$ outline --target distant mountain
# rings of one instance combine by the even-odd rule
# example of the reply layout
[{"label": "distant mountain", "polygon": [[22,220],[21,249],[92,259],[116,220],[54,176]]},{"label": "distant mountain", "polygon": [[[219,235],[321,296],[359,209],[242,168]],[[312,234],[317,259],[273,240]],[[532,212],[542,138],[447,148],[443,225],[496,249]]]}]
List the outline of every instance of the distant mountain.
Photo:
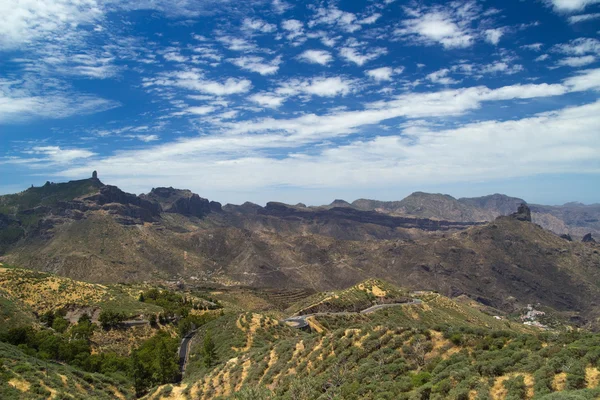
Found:
[{"label": "distant mountain", "polygon": [[[491,223],[471,222],[492,211],[466,204],[448,196],[416,193],[403,203],[403,210],[432,216],[428,218],[406,214],[358,210],[356,206],[311,208],[272,202],[263,207],[249,203],[223,206],[185,190],[158,188],[138,197],[92,178],[63,184],[49,184],[13,195],[0,196],[0,260],[14,265],[51,272],[77,279],[95,282],[158,281],[177,279],[191,284],[230,285],[328,290],[351,286],[367,278],[381,278],[411,289],[433,289],[449,296],[467,295],[490,306],[510,311],[518,305],[538,302],[563,312],[572,312],[589,322],[600,315],[600,306],[588,300],[600,297],[600,256],[597,244],[566,240],[527,221],[527,213],[495,219]],[[479,202],[499,209],[503,201],[487,199]],[[440,219],[449,215],[464,221]]]},{"label": "distant mountain", "polygon": [[[399,201],[383,201],[360,199],[348,204],[353,208],[366,211],[374,211],[394,215],[401,215],[461,222],[481,222],[492,221],[498,216],[511,214],[520,204],[527,202],[525,200],[500,194],[496,194],[480,197],[456,199],[450,195],[416,192]],[[529,205],[533,214],[533,221],[541,226],[558,234],[570,234],[579,239],[589,232],[600,236],[600,204],[586,205],[579,203],[568,203],[562,206],[548,206],[533,204]],[[342,200],[335,200],[341,204]]]}]

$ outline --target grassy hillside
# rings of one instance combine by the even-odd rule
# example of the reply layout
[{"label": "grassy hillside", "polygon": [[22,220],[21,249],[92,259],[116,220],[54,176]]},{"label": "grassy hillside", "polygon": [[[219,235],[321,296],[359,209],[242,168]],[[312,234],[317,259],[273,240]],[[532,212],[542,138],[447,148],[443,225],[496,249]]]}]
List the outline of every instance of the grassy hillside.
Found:
[{"label": "grassy hillside", "polygon": [[124,285],[104,285],[87,283],[47,273],[17,268],[7,268],[0,265],[0,298],[3,291],[7,295],[6,299],[10,298],[23,303],[28,307],[15,307],[21,310],[30,309],[39,315],[46,312],[66,308],[74,309],[78,308],[99,309],[123,312],[130,316],[162,312],[162,308],[152,304],[138,302],[139,293],[143,286],[136,287]]},{"label": "grassy hillside", "polygon": [[294,314],[303,315],[322,312],[340,312],[344,311],[357,312],[367,308],[376,304],[381,304],[397,302],[405,302],[410,300],[408,291],[400,288],[385,281],[377,279],[369,279],[344,290],[319,293],[302,300],[291,306],[286,310],[288,314]]},{"label": "grassy hillside", "polygon": [[0,213],[9,214],[16,214],[22,211],[41,206],[52,206],[61,201],[69,201],[82,196],[96,192],[103,184],[98,179],[84,179],[62,183],[47,183],[43,186],[39,187],[32,187],[20,193],[0,196]]},{"label": "grassy hillside", "polygon": [[[467,386],[449,378],[458,364],[462,363],[460,369],[475,362],[476,367],[469,367],[469,375],[483,366],[476,363],[478,357],[491,351],[499,351],[488,357],[500,360],[514,356],[514,352],[530,351],[530,341],[536,341],[535,351],[543,350],[542,333],[518,323],[498,319],[434,293],[422,295],[423,304],[407,304],[381,310],[367,315],[321,316],[312,321],[321,331],[310,333],[295,331],[260,314],[250,313],[228,315],[205,326],[194,340],[189,367],[181,385],[159,387],[149,395],[149,399],[170,398],[185,399],[242,398],[311,399],[324,398],[354,399],[419,398],[427,391],[434,398],[461,398],[459,393],[473,391],[490,392],[497,380],[501,388],[504,379],[521,370],[529,376],[533,372],[521,365],[515,366],[505,359],[495,372],[477,372],[480,378],[470,380]],[[204,338],[209,335],[216,345],[216,363],[209,367],[204,362]],[[378,286],[384,286],[385,282],[373,281]]]},{"label": "grassy hillside", "polygon": [[100,374],[83,372],[72,367],[38,359],[27,355],[14,346],[0,342],[0,397],[4,400],[39,399],[49,398],[60,399],[131,399],[135,398],[133,388],[129,382],[117,376],[110,377]]},{"label": "grassy hillside", "polygon": [[[567,399],[567,393],[574,395],[573,399],[596,399],[600,394],[600,347],[597,334],[552,334],[526,329],[519,325],[498,321],[475,310],[468,310],[446,299],[433,298],[418,310],[415,305],[384,310],[353,321],[322,317],[318,321],[326,330],[322,333],[292,333],[257,314],[243,314],[216,321],[200,333],[193,348],[192,364],[181,385],[161,386],[148,395],[148,399],[384,399],[551,399]],[[217,346],[217,362],[209,368],[202,363],[202,337],[209,333]]]}]

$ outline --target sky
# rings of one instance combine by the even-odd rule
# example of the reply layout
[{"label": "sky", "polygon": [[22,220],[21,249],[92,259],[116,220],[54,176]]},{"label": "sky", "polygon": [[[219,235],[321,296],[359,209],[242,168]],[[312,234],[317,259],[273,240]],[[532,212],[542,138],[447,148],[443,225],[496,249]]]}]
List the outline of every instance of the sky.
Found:
[{"label": "sky", "polygon": [[462,0],[447,2],[388,0],[312,1],[268,0],[0,0],[0,193],[14,193],[45,182],[88,178],[95,169],[103,182],[137,194],[162,185],[190,189],[201,196],[224,203],[280,201],[316,205],[341,199],[399,200],[414,191],[440,192],[459,197],[503,193],[546,205],[569,202],[600,203],[600,0]]}]

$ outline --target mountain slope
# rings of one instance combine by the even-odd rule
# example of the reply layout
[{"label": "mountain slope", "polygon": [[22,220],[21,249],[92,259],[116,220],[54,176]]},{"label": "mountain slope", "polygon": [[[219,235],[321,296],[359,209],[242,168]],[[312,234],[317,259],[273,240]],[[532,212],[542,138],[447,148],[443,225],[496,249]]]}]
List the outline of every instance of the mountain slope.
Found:
[{"label": "mountain slope", "polygon": [[[45,271],[92,282],[159,281],[177,279],[192,285],[241,285],[257,287],[331,289],[347,287],[369,278],[382,278],[411,289],[432,289],[449,296],[468,295],[491,306],[509,311],[528,303],[541,303],[562,312],[572,312],[584,321],[596,321],[599,305],[588,300],[600,296],[600,257],[596,245],[570,242],[529,222],[510,217],[502,217],[485,225],[389,215],[346,207],[317,209],[273,203],[263,207],[252,205],[220,207],[189,192],[169,188],[155,190],[148,195],[140,196],[124,193],[114,186],[100,184],[94,191],[74,198],[28,209],[18,208],[5,216],[20,223],[24,235],[9,245],[1,259],[13,265]],[[490,199],[482,204],[499,204],[498,200]],[[459,207],[462,203],[446,198]],[[24,218],[35,214],[35,221]],[[430,200],[431,196],[414,196]]]},{"label": "mountain slope", "polygon": [[[504,318],[498,319],[440,295],[430,293],[421,295],[421,301],[379,310],[369,314],[321,315],[313,318],[312,325],[319,328],[320,332],[293,331],[264,315],[248,313],[227,315],[202,327],[192,343],[189,365],[181,385],[159,387],[148,395],[146,399],[325,399],[330,398],[357,399],[452,399],[485,398],[504,399],[515,398],[530,399],[534,393],[539,398],[553,393],[564,398],[575,391],[584,398],[596,398],[600,393],[597,377],[600,360],[596,354],[598,335],[549,335]],[[206,336],[210,336],[216,347],[214,362],[208,365],[204,362],[203,345]],[[389,284],[379,281],[367,284],[390,288]],[[568,381],[567,385],[552,385],[559,379]],[[357,287],[334,293],[355,292]],[[333,295],[324,292],[320,297]]]},{"label": "mountain slope", "polygon": [[[448,195],[416,192],[399,201],[381,201],[362,199],[354,201],[349,207],[367,211],[375,211],[388,214],[420,217],[462,222],[480,222],[491,221],[499,216],[511,214],[521,204],[526,202],[525,200],[500,194],[496,194],[480,197],[456,199]],[[589,232],[600,236],[600,204],[585,205],[580,203],[568,203],[561,206],[549,206],[533,204],[529,205],[532,211],[533,221],[541,226],[558,234],[570,234],[579,239]]]}]

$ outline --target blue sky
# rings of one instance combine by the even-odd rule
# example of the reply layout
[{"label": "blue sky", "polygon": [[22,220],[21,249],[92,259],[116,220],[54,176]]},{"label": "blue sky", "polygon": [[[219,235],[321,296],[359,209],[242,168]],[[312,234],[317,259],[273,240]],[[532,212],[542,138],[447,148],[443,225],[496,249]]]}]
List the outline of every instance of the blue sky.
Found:
[{"label": "blue sky", "polygon": [[571,201],[600,202],[600,0],[455,1],[445,2],[386,0],[359,1],[219,0],[22,0],[0,4],[0,193],[14,192],[46,182],[85,178],[97,169],[102,181],[139,194],[159,185],[186,188],[222,203],[281,201],[320,204],[339,198],[399,199],[417,190],[448,193],[456,197],[502,192],[547,205]]}]

